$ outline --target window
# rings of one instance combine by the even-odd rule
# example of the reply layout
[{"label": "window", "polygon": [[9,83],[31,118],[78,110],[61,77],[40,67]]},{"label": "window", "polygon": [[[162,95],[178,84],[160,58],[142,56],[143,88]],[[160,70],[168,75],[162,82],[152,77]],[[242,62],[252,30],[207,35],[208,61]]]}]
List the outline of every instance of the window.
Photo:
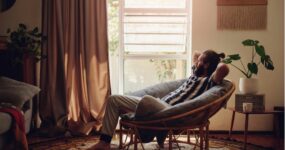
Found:
[{"label": "window", "polygon": [[[114,5],[113,6],[113,11],[116,6],[119,13],[110,18],[109,19],[109,36],[113,44],[116,43],[116,48],[113,47],[111,59],[111,76],[112,88],[118,89],[118,91],[112,93],[119,93],[121,94],[131,92],[157,83],[184,78],[189,74],[190,64],[190,60],[191,18],[191,5],[190,0],[120,0],[116,1],[114,0],[108,4]],[[117,21],[119,25],[116,27],[117,35],[115,30],[110,31],[111,19],[113,19],[113,23]],[[119,40],[114,43],[114,38]],[[117,20],[113,18],[118,16]],[[110,6],[108,10],[112,9]]]}]

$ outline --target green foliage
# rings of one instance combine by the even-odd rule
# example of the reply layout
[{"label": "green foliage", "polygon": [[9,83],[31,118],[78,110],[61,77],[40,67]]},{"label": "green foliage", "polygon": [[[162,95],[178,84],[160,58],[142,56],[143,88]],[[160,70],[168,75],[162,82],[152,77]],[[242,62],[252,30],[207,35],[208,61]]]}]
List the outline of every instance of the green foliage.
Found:
[{"label": "green foliage", "polygon": [[[241,43],[245,46],[252,47],[252,57],[251,62],[248,63],[246,69],[243,63],[239,54],[235,54],[229,55],[223,60],[224,63],[229,64],[233,66],[244,74],[247,78],[251,78],[253,74],[257,75],[258,71],[258,66],[259,66],[261,62],[262,64],[266,69],[270,70],[274,70],[273,62],[272,61],[269,55],[266,54],[264,46],[259,44],[259,41],[250,39],[246,39],[248,40],[245,40]],[[241,68],[233,64],[234,61],[240,61],[242,65],[243,68]],[[260,62],[256,63],[254,57],[255,59],[256,53],[259,57],[259,61]]]},{"label": "green foliage", "polygon": [[27,29],[27,26],[24,24],[19,24],[18,28],[16,30],[12,31],[9,29],[7,31],[8,35],[9,33],[7,44],[7,48],[14,53],[16,62],[21,62],[24,55],[28,55],[34,57],[36,61],[38,61],[42,59],[43,57],[41,54],[40,48],[42,43],[42,35],[39,31],[38,27],[36,27],[31,30]]},{"label": "green foliage", "polygon": [[154,64],[156,68],[156,73],[160,82],[164,82],[168,80],[174,80],[175,78],[175,73],[173,71],[176,67],[176,60],[160,60],[150,59],[150,62],[154,63]]},{"label": "green foliage", "polygon": [[117,0],[108,0],[108,28],[109,46],[109,51],[111,55],[113,55],[119,50],[117,50],[119,47],[119,1]]}]

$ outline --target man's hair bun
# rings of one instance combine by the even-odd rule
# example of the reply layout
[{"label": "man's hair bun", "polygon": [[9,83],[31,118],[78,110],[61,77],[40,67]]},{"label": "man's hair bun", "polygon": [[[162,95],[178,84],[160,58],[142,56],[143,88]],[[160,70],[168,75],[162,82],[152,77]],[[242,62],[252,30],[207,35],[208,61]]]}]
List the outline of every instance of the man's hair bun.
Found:
[{"label": "man's hair bun", "polygon": [[217,55],[221,58],[225,58],[225,54],[223,53],[221,53]]}]

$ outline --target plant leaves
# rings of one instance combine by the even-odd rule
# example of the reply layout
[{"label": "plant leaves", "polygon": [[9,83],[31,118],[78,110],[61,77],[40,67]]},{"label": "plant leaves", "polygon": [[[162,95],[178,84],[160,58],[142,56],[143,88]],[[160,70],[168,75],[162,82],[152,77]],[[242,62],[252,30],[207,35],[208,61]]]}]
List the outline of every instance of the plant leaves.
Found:
[{"label": "plant leaves", "polygon": [[248,68],[251,73],[256,74],[258,73],[258,69],[257,64],[253,62],[254,63],[248,63]]},{"label": "plant leaves", "polygon": [[231,58],[225,58],[227,59],[223,59],[222,62],[226,64],[230,64],[232,62]]},{"label": "plant leaves", "polygon": [[263,65],[264,65],[266,69],[270,70],[274,70],[273,62],[272,61],[269,55],[265,55],[264,57],[261,57],[261,61]]},{"label": "plant leaves", "polygon": [[[249,39],[245,40],[241,43],[245,46],[253,46],[257,43],[253,40]],[[258,41],[257,40],[257,42],[258,42]]]},{"label": "plant leaves", "polygon": [[38,27],[36,27],[31,30],[27,29],[27,26],[24,24],[19,24],[17,29],[16,29],[9,33],[9,37],[7,45],[7,48],[12,51],[15,55],[15,58],[21,58],[23,54],[25,54],[29,55],[34,58],[42,59],[42,57],[40,47],[42,43],[41,39],[42,35],[39,30]]},{"label": "plant leaves", "polygon": [[239,54],[235,54],[231,55],[229,55],[227,56],[233,60],[240,60],[241,58]]},{"label": "plant leaves", "polygon": [[257,54],[262,57],[265,57],[266,53],[265,55],[265,50],[263,46],[262,45],[258,46],[260,45],[255,45],[255,49]]},{"label": "plant leaves", "polygon": [[34,34],[38,32],[39,31],[38,27],[36,27],[32,30],[32,34],[33,32]]},{"label": "plant leaves", "polygon": [[27,28],[25,24],[20,23],[19,26],[20,28],[26,30]]},{"label": "plant leaves", "polygon": [[39,38],[42,37],[42,34],[40,33],[36,34],[34,36]]}]

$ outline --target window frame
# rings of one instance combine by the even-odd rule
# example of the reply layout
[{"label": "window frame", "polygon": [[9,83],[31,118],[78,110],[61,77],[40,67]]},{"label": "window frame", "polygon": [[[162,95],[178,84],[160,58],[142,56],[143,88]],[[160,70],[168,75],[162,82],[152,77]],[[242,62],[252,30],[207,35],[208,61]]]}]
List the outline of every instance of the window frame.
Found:
[{"label": "window frame", "polygon": [[[118,89],[119,94],[124,94],[124,61],[127,59],[158,59],[165,60],[169,59],[184,60],[186,61],[186,76],[189,76],[191,72],[191,68],[192,62],[191,63],[192,50],[191,52],[192,44],[192,0],[185,0],[186,6],[186,8],[126,8],[122,9],[125,5],[125,0],[119,0],[119,51],[118,55],[119,59],[118,58],[119,63],[118,74]],[[145,13],[150,11],[153,13],[171,13],[169,12],[178,13],[187,13],[186,35],[185,50],[186,53],[168,54],[167,53],[163,54],[154,54],[150,53],[142,54],[143,53],[135,54],[129,54],[125,52],[124,44],[124,14],[127,13],[141,12]]]}]

